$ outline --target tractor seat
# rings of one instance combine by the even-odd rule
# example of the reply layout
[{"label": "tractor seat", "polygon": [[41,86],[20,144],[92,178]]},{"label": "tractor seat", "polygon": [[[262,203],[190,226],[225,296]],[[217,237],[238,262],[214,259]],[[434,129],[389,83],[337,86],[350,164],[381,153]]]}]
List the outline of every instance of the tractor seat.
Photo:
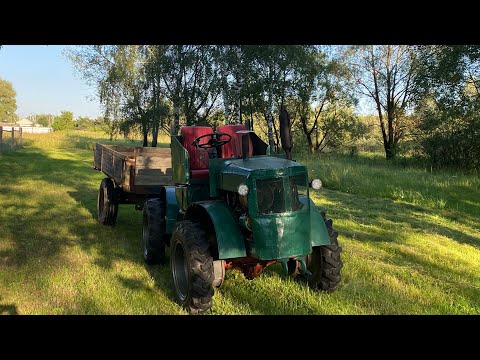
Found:
[{"label": "tractor seat", "polygon": [[[247,130],[245,125],[240,124],[238,125],[226,125],[218,126],[217,129],[218,132],[223,132],[229,134],[231,137],[231,141],[218,148],[219,156],[221,158],[234,158],[242,156],[242,134],[238,134],[235,132],[242,130]],[[249,156],[253,156],[253,142],[249,136]],[[222,141],[222,136],[218,138]]]},{"label": "tractor seat", "polygon": [[[198,137],[203,135],[210,134],[214,132],[212,128],[207,126],[182,126],[179,133],[181,134],[183,147],[188,151],[189,157],[190,174],[192,179],[200,179],[209,177],[209,156],[207,150],[198,148],[191,144]],[[210,138],[206,137],[200,140],[200,144],[207,143]]]}]

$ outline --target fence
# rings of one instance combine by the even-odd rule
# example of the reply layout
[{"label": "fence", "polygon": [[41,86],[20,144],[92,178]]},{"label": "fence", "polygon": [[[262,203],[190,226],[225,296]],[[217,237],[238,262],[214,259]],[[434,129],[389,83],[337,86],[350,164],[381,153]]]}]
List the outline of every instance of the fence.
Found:
[{"label": "fence", "polygon": [[3,130],[6,131],[12,131],[12,127],[17,133],[21,128],[23,133],[37,133],[35,134],[47,133],[51,132],[54,130],[50,127],[33,127],[27,126],[29,127],[11,126],[3,126]]},{"label": "fence", "polygon": [[[23,133],[22,127],[18,127],[6,126],[4,127],[0,126],[0,151],[9,147],[14,148],[12,147],[21,146],[22,144],[22,131]],[[4,134],[9,134],[7,133],[11,133],[11,135],[8,135],[4,136]],[[15,137],[15,133],[17,133],[17,137]]]}]

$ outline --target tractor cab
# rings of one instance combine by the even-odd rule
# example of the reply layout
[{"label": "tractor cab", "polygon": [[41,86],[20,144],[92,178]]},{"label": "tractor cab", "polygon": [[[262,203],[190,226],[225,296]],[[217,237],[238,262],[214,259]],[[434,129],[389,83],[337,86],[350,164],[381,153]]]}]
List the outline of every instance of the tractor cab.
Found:
[{"label": "tractor cab", "polygon": [[[172,152],[180,159],[187,161],[187,163],[177,163],[172,159],[174,166],[177,165],[178,169],[173,171],[179,175],[176,182],[188,184],[189,180],[207,179],[209,176],[209,160],[213,158],[235,158],[242,157],[242,136],[246,136],[248,144],[247,156],[262,155],[266,155],[268,150],[268,145],[261,140],[255,133],[248,131],[245,125],[224,125],[217,127],[217,131],[214,131],[212,127],[206,126],[183,126],[180,130],[180,135],[176,136],[172,136]],[[180,166],[188,165],[188,173],[184,174]]]}]

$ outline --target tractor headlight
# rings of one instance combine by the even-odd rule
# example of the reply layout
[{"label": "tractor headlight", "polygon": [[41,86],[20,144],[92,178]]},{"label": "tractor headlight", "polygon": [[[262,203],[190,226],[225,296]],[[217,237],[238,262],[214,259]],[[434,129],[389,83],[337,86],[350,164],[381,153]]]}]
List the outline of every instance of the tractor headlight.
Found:
[{"label": "tractor headlight", "polygon": [[313,179],[311,183],[311,187],[316,190],[318,190],[322,187],[322,183],[320,179]]},{"label": "tractor headlight", "polygon": [[237,191],[240,196],[244,196],[248,195],[249,189],[247,185],[242,183],[238,186]]}]

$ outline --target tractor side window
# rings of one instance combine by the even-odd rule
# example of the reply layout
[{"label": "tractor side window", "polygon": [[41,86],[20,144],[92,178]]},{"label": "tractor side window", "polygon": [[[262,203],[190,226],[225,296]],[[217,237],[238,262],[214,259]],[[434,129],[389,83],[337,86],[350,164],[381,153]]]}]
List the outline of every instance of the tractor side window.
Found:
[{"label": "tractor side window", "polygon": [[292,210],[294,211],[302,209],[304,205],[299,199],[299,195],[308,195],[308,186],[307,179],[305,175],[290,176],[290,187],[292,203]]},{"label": "tractor side window", "polygon": [[256,180],[257,196],[257,201],[259,212],[263,214],[278,213],[282,213],[286,212],[285,197],[285,193],[283,187],[283,178],[277,178],[275,179],[260,179]]}]

